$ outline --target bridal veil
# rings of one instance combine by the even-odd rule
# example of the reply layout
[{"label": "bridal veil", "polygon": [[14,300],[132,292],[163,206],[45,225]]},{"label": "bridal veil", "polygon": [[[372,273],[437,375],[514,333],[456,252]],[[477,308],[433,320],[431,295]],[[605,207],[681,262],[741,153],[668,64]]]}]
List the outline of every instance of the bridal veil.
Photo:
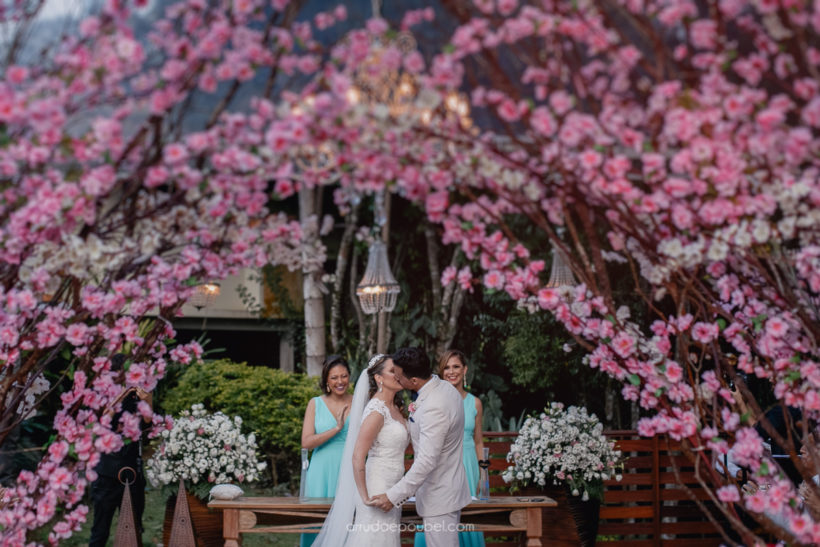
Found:
[{"label": "bridal veil", "polygon": [[353,452],[360,428],[364,409],[369,399],[369,381],[366,367],[361,373],[356,384],[350,410],[348,431],[343,451],[334,501],[319,534],[313,543],[311,547],[341,547],[347,539],[354,517],[355,507],[361,502],[358,490],[355,484],[352,463]]}]

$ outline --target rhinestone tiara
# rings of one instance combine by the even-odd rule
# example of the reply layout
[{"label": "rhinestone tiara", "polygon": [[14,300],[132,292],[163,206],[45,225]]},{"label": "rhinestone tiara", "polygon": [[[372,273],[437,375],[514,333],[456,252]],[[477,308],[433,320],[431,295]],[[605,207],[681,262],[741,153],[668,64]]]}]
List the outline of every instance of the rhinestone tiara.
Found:
[{"label": "rhinestone tiara", "polygon": [[385,357],[386,357],[386,354],[375,354],[369,361],[367,367],[368,370],[375,366],[377,364]]}]

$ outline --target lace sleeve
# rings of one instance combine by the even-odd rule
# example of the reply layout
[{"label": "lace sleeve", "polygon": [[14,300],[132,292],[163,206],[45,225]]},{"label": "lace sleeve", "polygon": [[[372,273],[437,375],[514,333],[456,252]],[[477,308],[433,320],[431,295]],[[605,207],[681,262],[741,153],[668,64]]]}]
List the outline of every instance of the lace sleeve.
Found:
[{"label": "lace sleeve", "polygon": [[383,416],[386,421],[390,418],[390,413],[383,401],[374,398],[369,401],[364,410],[362,417],[362,422],[371,414],[375,412]]}]

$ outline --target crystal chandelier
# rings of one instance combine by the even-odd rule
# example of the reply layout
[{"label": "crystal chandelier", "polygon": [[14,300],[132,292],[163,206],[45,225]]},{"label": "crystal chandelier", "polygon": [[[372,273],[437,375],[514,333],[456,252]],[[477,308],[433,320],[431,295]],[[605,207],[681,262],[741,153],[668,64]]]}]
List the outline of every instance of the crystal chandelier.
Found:
[{"label": "crystal chandelier", "polygon": [[376,240],[370,245],[366,269],[362,279],[357,286],[356,292],[363,310],[367,314],[375,314],[381,312],[391,312],[395,308],[400,288],[389,267],[386,246],[382,241]]},{"label": "crystal chandelier", "polygon": [[388,52],[397,51],[403,56],[417,50],[417,43],[412,34],[406,31],[401,31],[390,37],[372,37],[371,48],[366,58],[354,71],[351,86],[347,93],[347,100],[352,104],[367,104],[376,112],[383,112],[395,119],[410,115],[418,119],[425,125],[431,124],[435,117],[457,120],[463,129],[472,130],[473,123],[470,113],[470,102],[464,93],[451,91],[438,106],[420,105],[431,101],[418,101],[420,88],[415,76],[400,69],[384,67],[390,64],[383,60]]},{"label": "crystal chandelier", "polygon": [[551,271],[549,280],[546,286],[549,288],[572,287],[577,284],[571,269],[568,263],[568,260],[563,251],[554,245],[552,251],[552,258],[553,256]]},{"label": "crystal chandelier", "polygon": [[371,48],[366,58],[355,70],[353,76],[353,86],[347,91],[347,99],[352,103],[364,103],[385,108],[390,115],[396,117],[412,111],[417,89],[417,85],[414,77],[400,69],[385,69],[386,64],[383,58],[390,50],[398,50],[403,56],[416,49],[417,44],[414,37],[408,31],[401,31],[391,38],[373,37]]},{"label": "crystal chandelier", "polygon": [[200,310],[211,305],[220,293],[220,284],[214,282],[200,283],[194,287],[194,291],[189,301],[190,304],[198,310]]}]

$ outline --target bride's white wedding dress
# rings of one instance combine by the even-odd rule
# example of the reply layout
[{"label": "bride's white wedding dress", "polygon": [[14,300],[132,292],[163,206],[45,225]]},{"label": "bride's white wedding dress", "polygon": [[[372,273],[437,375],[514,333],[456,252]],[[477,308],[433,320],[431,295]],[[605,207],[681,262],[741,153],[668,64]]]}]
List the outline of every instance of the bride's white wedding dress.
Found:
[{"label": "bride's white wedding dress", "polygon": [[335,500],[312,547],[400,547],[400,536],[399,529],[401,509],[396,507],[385,513],[381,509],[364,505],[355,484],[352,462],[353,451],[363,420],[375,411],[384,417],[384,423],[369,450],[366,465],[365,479],[369,496],[385,493],[388,489],[400,481],[404,474],[404,453],[410,439],[409,432],[404,422],[395,420],[384,401],[369,398],[368,368],[361,372],[355,388],[350,410],[349,428],[342,457]]},{"label": "bride's white wedding dress", "polygon": [[[384,423],[370,449],[366,461],[366,484],[369,497],[386,492],[404,476],[404,454],[409,441],[409,433],[406,426],[403,422],[395,420],[384,402],[378,399],[370,399],[362,415],[362,421],[375,411],[384,417]],[[399,547],[400,543],[399,527],[402,508],[396,506],[387,513],[376,507],[370,507],[357,499],[354,524],[344,547]]]}]

